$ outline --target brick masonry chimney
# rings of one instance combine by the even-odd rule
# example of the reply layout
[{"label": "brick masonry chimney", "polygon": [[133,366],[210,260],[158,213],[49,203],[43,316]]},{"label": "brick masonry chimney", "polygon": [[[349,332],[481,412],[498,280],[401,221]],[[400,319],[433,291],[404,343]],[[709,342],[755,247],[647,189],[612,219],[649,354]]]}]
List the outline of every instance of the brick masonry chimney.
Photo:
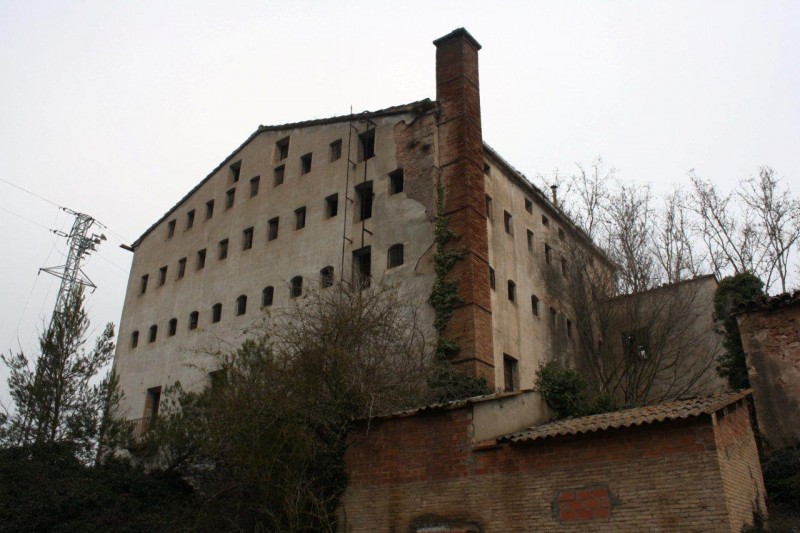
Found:
[{"label": "brick masonry chimney", "polygon": [[465,29],[460,28],[435,41],[436,50],[436,76],[437,98],[440,108],[438,123],[439,162],[444,193],[445,215],[450,219],[450,227],[458,236],[451,245],[466,251],[466,256],[457,263],[449,275],[459,283],[459,295],[462,301],[456,308],[445,332],[446,337],[458,342],[461,351],[451,360],[457,368],[472,375],[485,377],[492,390],[495,385],[491,304],[489,279],[487,222],[485,211],[484,162],[479,91],[478,54],[481,46]]}]

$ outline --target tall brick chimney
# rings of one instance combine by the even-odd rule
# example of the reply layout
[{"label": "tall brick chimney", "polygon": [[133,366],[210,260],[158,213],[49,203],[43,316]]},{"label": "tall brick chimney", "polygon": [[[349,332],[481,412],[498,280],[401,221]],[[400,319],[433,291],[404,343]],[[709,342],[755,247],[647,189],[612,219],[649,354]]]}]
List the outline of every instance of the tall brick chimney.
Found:
[{"label": "tall brick chimney", "polygon": [[465,29],[460,28],[433,42],[436,47],[436,75],[437,97],[441,112],[438,121],[439,159],[444,195],[445,215],[450,219],[450,227],[458,236],[451,245],[466,251],[466,256],[457,263],[449,275],[459,283],[459,293],[462,303],[456,308],[445,332],[446,337],[458,342],[461,351],[451,360],[457,368],[472,375],[485,377],[493,390],[495,385],[492,324],[489,278],[487,221],[485,211],[484,162],[479,91],[478,54],[481,46]]}]

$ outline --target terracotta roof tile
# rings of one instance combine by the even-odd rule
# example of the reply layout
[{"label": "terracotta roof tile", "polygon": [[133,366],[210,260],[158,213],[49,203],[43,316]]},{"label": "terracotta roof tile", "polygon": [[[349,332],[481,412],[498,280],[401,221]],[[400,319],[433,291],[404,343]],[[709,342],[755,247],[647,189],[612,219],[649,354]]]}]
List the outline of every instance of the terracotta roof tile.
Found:
[{"label": "terracotta roof tile", "polygon": [[748,396],[752,392],[748,389],[743,391],[724,393],[706,397],[688,399],[590,416],[562,420],[530,428],[526,430],[499,437],[497,441],[509,441],[514,442],[531,441],[559,436],[575,435],[664,421],[681,419],[713,413]]},{"label": "terracotta roof tile", "polygon": [[732,312],[733,315],[743,314],[754,311],[772,310],[799,304],[800,302],[800,290],[793,293],[784,293],[770,297],[761,297],[738,305]]}]

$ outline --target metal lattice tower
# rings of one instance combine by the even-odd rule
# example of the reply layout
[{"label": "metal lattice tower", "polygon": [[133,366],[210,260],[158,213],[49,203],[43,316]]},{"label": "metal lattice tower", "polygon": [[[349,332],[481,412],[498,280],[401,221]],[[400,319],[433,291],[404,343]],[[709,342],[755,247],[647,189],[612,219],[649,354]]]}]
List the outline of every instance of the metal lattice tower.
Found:
[{"label": "metal lattice tower", "polygon": [[76,286],[88,287],[92,291],[97,287],[82,270],[81,265],[85,257],[96,250],[97,245],[107,238],[102,234],[89,233],[93,225],[104,227],[91,216],[62,207],[61,209],[76,217],[69,234],[56,230],[50,230],[55,234],[68,239],[69,249],[65,264],[57,266],[41,268],[39,272],[45,272],[62,279],[55,305],[53,315],[63,312],[67,307],[71,296]]}]

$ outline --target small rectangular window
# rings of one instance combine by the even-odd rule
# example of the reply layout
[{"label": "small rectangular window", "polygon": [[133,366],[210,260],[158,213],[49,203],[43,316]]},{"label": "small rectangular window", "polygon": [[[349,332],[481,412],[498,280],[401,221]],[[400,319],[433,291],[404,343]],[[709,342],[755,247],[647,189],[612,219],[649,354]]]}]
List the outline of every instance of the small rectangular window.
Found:
[{"label": "small rectangular window", "polygon": [[194,312],[190,313],[189,328],[190,330],[194,330],[197,329],[199,320],[199,313],[196,311],[192,311]]},{"label": "small rectangular window", "polygon": [[252,248],[253,243],[254,227],[249,227],[243,231],[243,250],[248,250]]},{"label": "small rectangular window", "polygon": [[549,309],[550,327],[555,328],[557,324],[557,312],[555,308],[551,307]]},{"label": "small rectangular window", "polygon": [[213,217],[214,209],[214,200],[209,200],[206,204],[206,220],[207,220]]},{"label": "small rectangular window", "polygon": [[492,198],[488,195],[486,195],[485,200],[485,211],[486,217],[490,220],[492,220]]},{"label": "small rectangular window", "polygon": [[256,176],[250,179],[250,196],[251,198],[257,195],[259,191],[260,180],[260,176]]},{"label": "small rectangular window", "polygon": [[355,186],[358,205],[358,219],[359,221],[368,219],[372,217],[373,195],[372,181],[368,181]]},{"label": "small rectangular window", "polygon": [[229,209],[233,207],[235,198],[235,188],[231,188],[233,189],[229,189],[226,193],[226,209]]},{"label": "small rectangular window", "polygon": [[568,275],[568,264],[566,258],[563,256],[561,256],[561,267],[562,275],[565,279]]},{"label": "small rectangular window", "polygon": [[331,162],[339,160],[341,158],[342,148],[342,140],[340,139],[335,141],[330,144],[330,149],[329,153]]},{"label": "small rectangular window", "polygon": [[388,263],[387,267],[390,269],[402,265],[404,262],[404,244],[396,244],[391,246],[388,250]]},{"label": "small rectangular window", "polygon": [[164,266],[159,269],[159,286],[163,286],[166,282],[167,277],[167,273],[168,267]]},{"label": "small rectangular window", "polygon": [[484,163],[483,169],[484,173],[489,174],[491,170],[491,168],[489,164],[485,162]]},{"label": "small rectangular window", "polygon": [[508,300],[512,302],[516,302],[516,285],[514,281],[512,280],[508,280],[507,285],[507,292]]},{"label": "small rectangular window", "polygon": [[146,398],[144,418],[146,419],[146,429],[153,429],[157,422],[160,402],[161,390],[161,386],[148,389]]},{"label": "small rectangular window", "polygon": [[230,172],[230,183],[236,183],[239,181],[240,177],[241,165],[241,161],[240,161],[233,164],[229,166]]},{"label": "small rectangular window", "polygon": [[525,209],[528,213],[532,213],[533,211],[533,203],[530,199],[526,197],[524,201],[525,201]]},{"label": "small rectangular window", "polygon": [[218,248],[219,252],[218,256],[219,260],[223,260],[227,258],[229,241],[228,239],[224,239],[219,242]]},{"label": "small rectangular window", "polygon": [[285,165],[280,165],[274,169],[274,186],[278,186],[284,183]]},{"label": "small rectangular window", "polygon": [[547,216],[543,215],[542,216],[542,224],[545,226],[549,226],[549,219]]},{"label": "small rectangular window", "polygon": [[206,254],[206,248],[201,250],[197,252],[196,270],[200,270],[204,268],[205,264]]},{"label": "small rectangular window", "polygon": [[173,238],[176,227],[176,220],[174,219],[168,222],[168,238]]},{"label": "small rectangular window", "polygon": [[151,344],[157,340],[157,333],[158,327],[157,325],[153,325],[150,327],[148,340]]},{"label": "small rectangular window", "polygon": [[138,346],[139,336],[139,331],[133,331],[131,335],[131,348],[135,348]]},{"label": "small rectangular window", "polygon": [[389,174],[390,183],[389,186],[389,194],[393,195],[404,191],[404,178],[403,169],[397,169],[397,170]]},{"label": "small rectangular window", "polygon": [[536,295],[532,295],[531,298],[532,311],[533,315],[537,316],[538,317],[540,313],[539,310],[539,299]]},{"label": "small rectangular window", "polygon": [[301,157],[301,175],[309,173],[311,171],[312,157],[312,153],[308,153]]},{"label": "small rectangular window", "polygon": [[504,228],[506,233],[513,236],[512,215],[506,211],[504,211]]},{"label": "small rectangular window", "polygon": [[373,128],[365,131],[359,134],[359,161],[364,161],[375,156],[375,129]]},{"label": "small rectangular window", "polygon": [[532,231],[528,230],[527,231],[527,246],[529,251],[534,251],[534,235]]},{"label": "small rectangular window", "polygon": [[305,227],[306,215],[306,207],[302,207],[295,210],[296,220],[296,230],[303,229]]},{"label": "small rectangular window", "polygon": [[178,266],[177,280],[178,279],[180,279],[184,277],[186,268],[187,258],[186,257],[179,259]]},{"label": "small rectangular window", "polygon": [[149,276],[148,274],[141,276],[140,287],[140,294],[145,294],[147,288]]},{"label": "small rectangular window", "polygon": [[177,331],[177,320],[178,319],[174,318],[169,321],[168,326],[168,336],[171,336],[170,337],[175,335]]},{"label": "small rectangular window", "polygon": [[275,159],[277,161],[281,161],[287,159],[289,154],[289,136],[276,142]]},{"label": "small rectangular window", "polygon": [[274,293],[274,289],[272,286],[265,287],[262,292],[262,306],[264,307],[271,306],[273,303]]},{"label": "small rectangular window", "polygon": [[504,383],[504,392],[512,392],[519,389],[518,364],[517,359],[503,353]]},{"label": "small rectangular window", "polygon": [[279,222],[279,216],[269,220],[268,223],[268,241],[276,240],[278,236]]},{"label": "small rectangular window", "polygon": [[366,287],[370,285],[371,271],[371,247],[367,246],[353,252],[353,273],[355,277],[355,282],[360,283],[362,287]]},{"label": "small rectangular window", "polygon": [[193,226],[194,222],[195,214],[195,210],[189,210],[191,211],[187,212],[186,227],[187,230],[191,228]]},{"label": "small rectangular window", "polygon": [[222,306],[220,303],[218,303],[212,306],[212,323],[216,323],[220,322],[221,318]]},{"label": "small rectangular window", "polygon": [[545,258],[546,264],[550,265],[552,260],[551,255],[552,255],[551,250],[551,248],[546,242],[544,246],[545,250]]},{"label": "small rectangular window", "polygon": [[326,218],[336,217],[338,213],[338,193],[326,197],[325,202],[325,214]]},{"label": "small rectangular window", "polygon": [[496,283],[495,272],[493,268],[489,267],[489,279],[490,289],[495,290],[496,286]]}]

